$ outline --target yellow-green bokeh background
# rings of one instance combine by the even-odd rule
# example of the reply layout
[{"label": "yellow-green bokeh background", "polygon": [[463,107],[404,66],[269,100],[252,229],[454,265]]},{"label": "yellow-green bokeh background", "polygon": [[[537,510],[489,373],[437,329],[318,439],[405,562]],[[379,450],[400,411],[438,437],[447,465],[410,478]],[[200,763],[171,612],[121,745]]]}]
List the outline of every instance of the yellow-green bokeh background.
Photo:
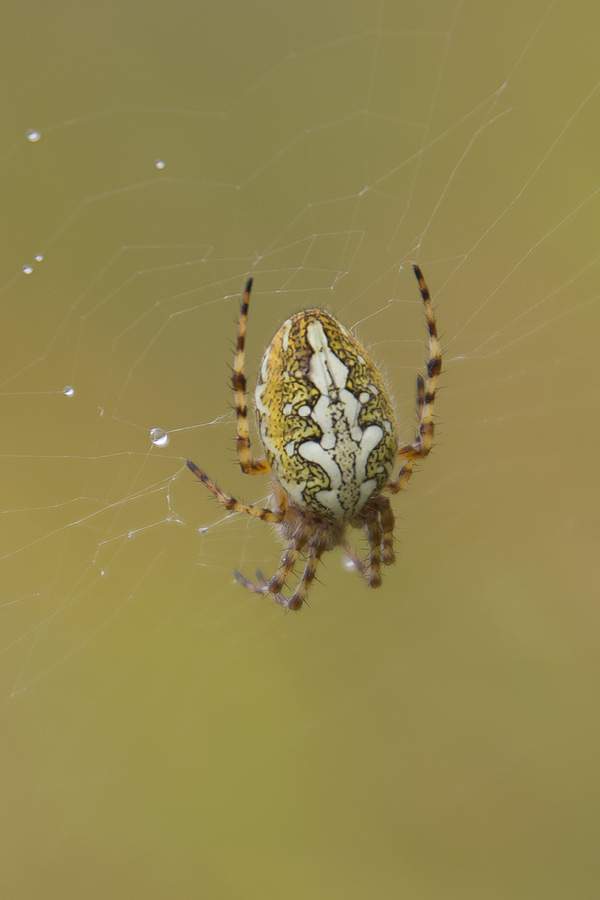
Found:
[{"label": "yellow-green bokeh background", "polygon": [[[0,883],[7,898],[406,898],[422,900],[593,898],[600,892],[598,856],[598,392],[597,383],[600,96],[596,45],[600,16],[592,2],[518,3],[271,3],[73,3],[12,5],[4,12],[3,113],[1,128],[2,452],[0,708],[2,727]],[[414,379],[425,358],[425,324],[408,262],[419,260],[434,292],[445,351],[436,450],[396,502],[399,562],[375,594],[333,554],[301,615],[290,615],[232,584],[232,569],[272,571],[280,549],[270,529],[222,514],[183,465],[190,455],[231,492],[258,503],[269,491],[265,480],[244,478],[236,466],[228,374],[240,290],[249,272],[255,276],[248,372],[283,318],[302,305],[325,305],[358,333],[385,371],[408,439],[412,432]],[[151,447],[148,431],[158,425],[172,434],[168,448]],[[24,137],[34,127],[43,135],[36,144]]]}]

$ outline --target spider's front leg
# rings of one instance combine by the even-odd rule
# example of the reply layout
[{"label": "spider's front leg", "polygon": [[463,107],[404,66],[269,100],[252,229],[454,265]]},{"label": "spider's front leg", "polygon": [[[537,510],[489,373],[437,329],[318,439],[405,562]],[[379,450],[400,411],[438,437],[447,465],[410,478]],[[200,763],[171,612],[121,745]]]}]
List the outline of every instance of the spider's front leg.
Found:
[{"label": "spider's front leg", "polygon": [[233,369],[232,381],[235,397],[237,424],[237,449],[239,461],[243,472],[247,474],[263,474],[270,471],[270,465],[265,456],[256,458],[252,457],[248,421],[247,396],[247,382],[244,370],[246,333],[249,307],[253,279],[249,278],[246,285],[242,302],[238,326],[238,337]]},{"label": "spider's front leg", "polygon": [[419,420],[418,432],[415,439],[411,444],[403,445],[398,450],[397,459],[403,463],[397,478],[388,482],[384,489],[395,494],[403,489],[412,475],[415,461],[423,458],[428,455],[432,447],[434,432],[434,408],[438,378],[441,371],[442,362],[436,322],[428,288],[420,268],[414,264],[413,269],[419,285],[424,307],[429,337],[429,347],[430,355],[426,366],[427,378],[417,375],[417,409]]}]

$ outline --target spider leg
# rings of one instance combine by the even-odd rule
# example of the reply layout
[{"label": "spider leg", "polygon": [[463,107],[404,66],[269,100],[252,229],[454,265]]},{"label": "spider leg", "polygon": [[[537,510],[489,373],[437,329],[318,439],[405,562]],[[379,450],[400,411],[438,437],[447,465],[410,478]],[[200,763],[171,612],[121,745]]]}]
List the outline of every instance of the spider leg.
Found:
[{"label": "spider leg", "polygon": [[240,312],[236,353],[234,361],[232,381],[235,395],[235,401],[237,417],[237,450],[241,469],[247,474],[260,474],[270,471],[270,465],[265,457],[253,458],[251,454],[251,446],[249,434],[247,402],[247,383],[244,371],[245,343],[249,303],[253,279],[249,278],[246,284]]},{"label": "spider leg", "polygon": [[326,547],[319,545],[311,545],[309,551],[308,557],[303,574],[299,583],[291,597],[287,603],[287,607],[291,610],[299,610],[304,602],[311,584],[314,579],[320,559]]},{"label": "spider leg", "polygon": [[241,585],[251,592],[263,595],[269,595],[279,604],[287,608],[288,602],[286,598],[280,593],[273,593],[269,591],[269,585],[261,571],[257,569],[256,574],[257,583],[253,583],[237,570],[234,570],[234,577]]},{"label": "spider leg", "polygon": [[388,482],[384,489],[392,493],[397,493],[403,489],[411,476],[415,460],[422,459],[430,452],[434,434],[434,423],[433,419],[437,382],[442,363],[436,323],[431,302],[430,294],[420,268],[414,264],[413,269],[418,282],[424,305],[429,336],[430,357],[427,363],[427,379],[417,376],[417,409],[419,417],[419,427],[415,440],[410,444],[401,446],[398,451],[397,460],[404,461],[396,479]]},{"label": "spider leg", "polygon": [[395,557],[393,543],[393,533],[395,520],[389,499],[378,495],[368,505],[351,524],[355,527],[362,527],[368,542],[370,554],[370,562],[368,566],[361,561],[356,552],[347,540],[343,543],[344,550],[361,575],[368,581],[371,587],[378,587],[381,583],[381,563],[386,566],[395,563]]},{"label": "spider leg", "polygon": [[187,466],[202,482],[211,492],[219,502],[223,504],[227,509],[237,512],[243,512],[269,523],[277,523],[281,522],[285,515],[285,510],[271,510],[267,508],[262,508],[251,505],[238,500],[225,493],[200,469],[192,462],[188,459]]},{"label": "spider leg", "polygon": [[368,579],[368,568],[362,561],[352,546],[349,541],[345,540],[343,546],[344,550],[350,560],[354,566],[362,576]]},{"label": "spider leg", "polygon": [[288,600],[282,595],[281,591],[294,567],[300,552],[307,540],[298,538],[292,545],[288,546],[281,557],[280,564],[275,574],[267,582],[261,572],[257,571],[257,584],[252,583],[236,570],[234,573],[236,580],[249,590],[255,593],[272,596],[275,601],[287,608],[289,604]]},{"label": "spider leg", "polygon": [[383,564],[387,566],[395,563],[395,556],[393,544],[393,535],[395,524],[395,518],[388,497],[379,496],[374,502],[379,512],[382,534],[381,547]]},{"label": "spider leg", "polygon": [[370,554],[370,562],[368,574],[368,579],[370,587],[376,587],[380,586],[382,582],[381,571],[381,547],[383,536],[383,532],[380,520],[379,510],[376,510],[374,515],[369,516],[365,521],[363,527],[369,544]]},{"label": "spider leg", "polygon": [[[344,541],[344,548],[349,557],[362,576],[366,579],[371,587],[377,587],[381,585],[381,557],[384,546],[384,530],[381,519],[381,504],[377,501],[381,498],[377,498],[369,502],[350,524],[357,528],[362,528],[367,539],[369,550],[369,564],[367,565],[360,560],[348,541]],[[387,547],[387,538],[385,546]]]},{"label": "spider leg", "polygon": [[410,459],[404,463],[400,470],[397,478],[387,483],[384,489],[385,490],[395,494],[404,489],[412,474],[414,466],[414,459]]},{"label": "spider leg", "polygon": [[271,578],[268,583],[268,589],[269,593],[277,594],[281,591],[297,560],[300,551],[304,545],[305,541],[300,541],[296,540],[294,545],[287,548],[281,557],[280,564],[276,572]]}]

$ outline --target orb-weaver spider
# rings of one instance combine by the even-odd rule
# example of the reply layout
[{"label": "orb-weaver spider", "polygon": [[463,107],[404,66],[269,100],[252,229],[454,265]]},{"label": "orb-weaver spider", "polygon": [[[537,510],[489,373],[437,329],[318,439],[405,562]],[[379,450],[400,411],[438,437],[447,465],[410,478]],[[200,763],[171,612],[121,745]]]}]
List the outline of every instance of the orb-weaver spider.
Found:
[{"label": "orb-weaver spider", "polygon": [[[249,434],[244,367],[245,340],[252,279],[248,279],[241,307],[233,379],[237,416],[237,448],[240,465],[245,474],[273,473],[273,508],[251,506],[224,493],[206,474],[188,459],[187,465],[226,509],[245,513],[278,526],[287,545],[276,572],[267,583],[259,571],[255,584],[236,571],[235,578],[252,592],[268,595],[287,609],[301,609],[323,553],[340,545],[372,588],[381,585],[381,565],[394,563],[393,534],[395,519],[386,492],[396,494],[406,486],[416,461],[430,453],[434,431],[433,414],[437,379],[441,370],[441,355],[429,291],[419,266],[413,265],[425,309],[430,349],[426,379],[417,375],[418,432],[412,443],[399,445],[393,407],[378,370],[356,338],[324,310],[311,309],[300,312],[285,321],[264,353],[255,394],[258,426],[266,455],[252,458]],[[363,529],[371,552],[368,566],[359,559],[345,537],[348,527]],[[307,559],[302,577],[289,600],[281,593],[298,558],[305,551]],[[397,477],[389,479],[396,459],[402,464]]]}]

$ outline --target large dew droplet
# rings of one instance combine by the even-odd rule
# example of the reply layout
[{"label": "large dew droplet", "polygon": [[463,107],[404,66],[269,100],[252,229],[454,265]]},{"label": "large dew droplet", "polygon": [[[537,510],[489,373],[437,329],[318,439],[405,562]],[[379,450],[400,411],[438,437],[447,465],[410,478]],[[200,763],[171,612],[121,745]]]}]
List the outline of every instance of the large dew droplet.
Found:
[{"label": "large dew droplet", "polygon": [[169,442],[169,437],[167,433],[161,428],[152,428],[150,432],[150,438],[153,444],[160,447],[167,446]]}]

